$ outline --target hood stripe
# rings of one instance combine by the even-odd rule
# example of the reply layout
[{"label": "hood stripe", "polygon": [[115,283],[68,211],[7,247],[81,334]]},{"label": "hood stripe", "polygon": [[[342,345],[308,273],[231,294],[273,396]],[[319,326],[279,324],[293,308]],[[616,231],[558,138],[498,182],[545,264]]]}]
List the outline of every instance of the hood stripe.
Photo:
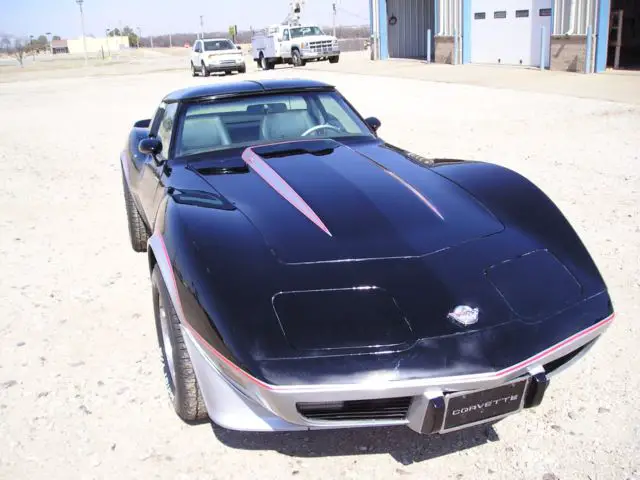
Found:
[{"label": "hood stripe", "polygon": [[319,217],[294,189],[274,170],[257,154],[249,147],[243,151],[242,157],[249,167],[254,171],[270,186],[281,196],[329,236],[333,236]]},{"label": "hood stripe", "polygon": [[383,167],[386,172],[387,173],[398,181],[415,195],[435,214],[442,220],[444,221],[444,217],[438,209],[420,192],[414,187],[407,182],[399,176],[393,172]]}]

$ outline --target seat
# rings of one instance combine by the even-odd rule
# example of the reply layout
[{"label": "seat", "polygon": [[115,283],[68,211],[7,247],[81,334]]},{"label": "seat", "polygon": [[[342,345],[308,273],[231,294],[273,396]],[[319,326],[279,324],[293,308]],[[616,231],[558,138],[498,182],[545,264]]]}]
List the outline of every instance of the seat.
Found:
[{"label": "seat", "polygon": [[182,130],[182,136],[178,151],[178,155],[182,155],[210,149],[214,149],[218,147],[232,144],[231,139],[226,127],[219,116],[215,115],[201,115],[186,118]]},{"label": "seat", "polygon": [[260,131],[261,139],[267,139],[274,140],[300,137],[303,133],[316,124],[307,110],[291,110],[286,112],[270,113],[265,115],[261,122]]}]

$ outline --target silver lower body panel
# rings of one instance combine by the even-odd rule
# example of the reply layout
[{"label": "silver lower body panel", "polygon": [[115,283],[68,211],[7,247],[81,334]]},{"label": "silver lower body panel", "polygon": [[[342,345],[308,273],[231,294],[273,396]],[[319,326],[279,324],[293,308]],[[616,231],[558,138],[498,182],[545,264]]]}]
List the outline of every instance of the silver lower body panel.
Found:
[{"label": "silver lower body panel", "polygon": [[[406,425],[419,433],[440,433],[500,419],[524,409],[524,395],[530,395],[534,376],[546,376],[542,365],[586,345],[582,351],[558,369],[563,370],[578,360],[592,346],[595,339],[603,332],[599,329],[583,336],[577,341],[555,350],[553,354],[540,356],[539,361],[528,364],[523,363],[522,368],[510,368],[508,375],[499,376],[494,373],[411,381],[383,381],[353,385],[312,385],[270,388],[256,388],[249,392],[234,383],[204,349],[188,329],[183,327],[183,333],[211,421],[227,429],[245,431],[286,431]],[[447,412],[448,394],[455,392],[475,392],[499,387],[513,382],[518,379],[528,379],[526,388],[518,405],[513,411],[454,428],[447,428],[442,417]],[[320,420],[307,418],[298,411],[298,403],[313,403],[396,398],[397,397],[413,397],[405,418],[389,420]],[[434,427],[427,427],[434,415],[441,418]]]}]

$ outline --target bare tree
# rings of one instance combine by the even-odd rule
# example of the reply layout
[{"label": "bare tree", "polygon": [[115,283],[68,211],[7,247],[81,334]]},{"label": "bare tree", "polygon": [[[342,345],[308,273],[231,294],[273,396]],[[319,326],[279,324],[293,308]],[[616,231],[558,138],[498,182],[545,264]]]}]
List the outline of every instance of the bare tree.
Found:
[{"label": "bare tree", "polygon": [[19,63],[23,68],[24,56],[29,53],[29,46],[26,42],[22,42],[21,40],[16,39],[13,47],[11,51],[12,54],[16,59]]},{"label": "bare tree", "polygon": [[9,50],[11,46],[11,42],[9,38],[7,36],[3,36],[1,40],[0,41],[0,45],[5,49],[6,53],[9,53]]}]

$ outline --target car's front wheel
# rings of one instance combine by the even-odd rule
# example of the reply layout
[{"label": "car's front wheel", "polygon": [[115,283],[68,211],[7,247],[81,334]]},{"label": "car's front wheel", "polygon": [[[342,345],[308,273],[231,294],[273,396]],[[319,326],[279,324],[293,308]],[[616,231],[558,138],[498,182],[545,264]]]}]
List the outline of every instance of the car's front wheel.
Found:
[{"label": "car's front wheel", "polygon": [[138,210],[123,173],[123,189],[130,240],[133,250],[137,252],[145,252],[147,249],[147,243],[149,236],[146,226]]},{"label": "car's front wheel", "polygon": [[152,273],[152,290],[157,334],[165,380],[170,399],[178,416],[186,422],[196,422],[208,419],[207,411],[183,337],[179,320],[158,266],[156,264]]},{"label": "car's front wheel", "polygon": [[246,65],[243,65],[243,66],[239,68],[238,73],[242,74],[246,73]]},{"label": "car's front wheel", "polygon": [[194,64],[192,62],[191,64],[191,72],[193,77],[196,77],[197,75],[197,70]]},{"label": "car's front wheel", "polygon": [[204,62],[202,62],[201,66],[202,70],[202,74],[206,77],[210,76],[210,72],[207,68]]},{"label": "car's front wheel", "polygon": [[334,64],[339,62],[339,56],[332,56],[334,57],[330,57],[329,60],[330,63]]}]

